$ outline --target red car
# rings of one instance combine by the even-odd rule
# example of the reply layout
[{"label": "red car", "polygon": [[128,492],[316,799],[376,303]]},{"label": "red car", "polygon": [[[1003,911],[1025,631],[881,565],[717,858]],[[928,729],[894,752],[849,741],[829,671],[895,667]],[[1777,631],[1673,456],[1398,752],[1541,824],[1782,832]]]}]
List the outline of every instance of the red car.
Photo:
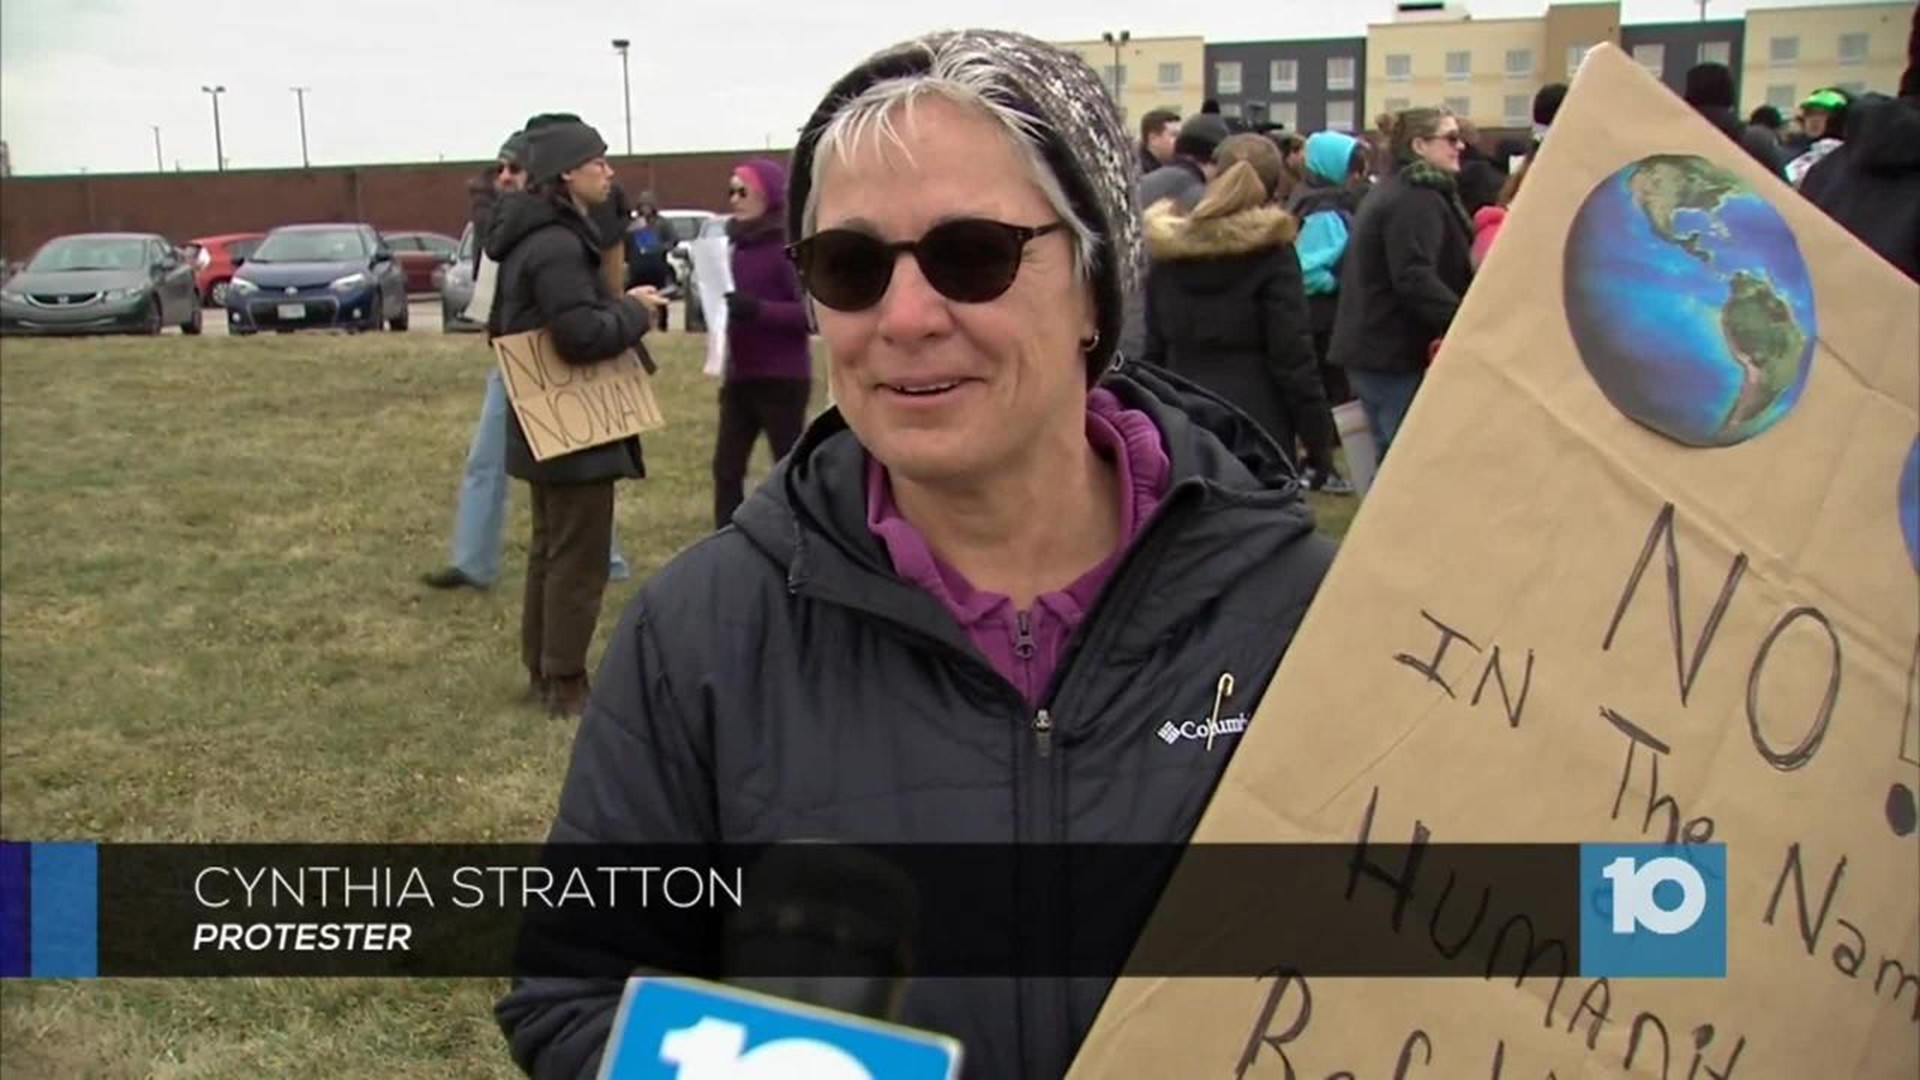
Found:
[{"label": "red car", "polygon": [[408,293],[437,293],[439,287],[434,275],[453,261],[459,245],[457,239],[436,233],[419,231],[382,233],[382,238],[393,251],[396,261],[405,272]]},{"label": "red car", "polygon": [[220,307],[224,305],[228,285],[240,261],[249,256],[265,235],[261,233],[237,233],[193,239],[186,246],[186,252],[195,268],[196,287],[203,306]]}]

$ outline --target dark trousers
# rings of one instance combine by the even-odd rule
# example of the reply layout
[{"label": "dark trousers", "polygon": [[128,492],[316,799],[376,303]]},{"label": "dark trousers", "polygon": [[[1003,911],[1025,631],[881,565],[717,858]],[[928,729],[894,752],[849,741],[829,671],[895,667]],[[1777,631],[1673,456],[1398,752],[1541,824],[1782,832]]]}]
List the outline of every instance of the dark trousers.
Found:
[{"label": "dark trousers", "polygon": [[715,529],[724,528],[744,499],[744,482],[752,450],[762,430],[766,433],[775,462],[787,455],[804,430],[811,387],[810,380],[782,379],[747,379],[723,384],[719,394],[719,421],[713,460]]},{"label": "dark trousers", "polygon": [[1331,327],[1325,330],[1313,332],[1313,340],[1319,371],[1330,407],[1337,407],[1355,399],[1345,369],[1328,362],[1332,333]]},{"label": "dark trousers", "polygon": [[531,674],[550,679],[583,676],[609,573],[607,550],[611,541],[614,505],[614,481],[577,485],[531,485],[532,536],[529,548],[522,622],[522,659]]}]

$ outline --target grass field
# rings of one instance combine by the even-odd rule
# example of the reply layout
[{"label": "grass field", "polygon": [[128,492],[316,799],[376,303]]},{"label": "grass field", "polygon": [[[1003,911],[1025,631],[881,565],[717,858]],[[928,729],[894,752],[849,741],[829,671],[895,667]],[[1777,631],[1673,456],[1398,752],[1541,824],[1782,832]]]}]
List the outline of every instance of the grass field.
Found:
[{"label": "grass field", "polygon": [[[517,618],[527,519],[524,488],[514,485],[503,582],[491,593],[434,593],[417,576],[444,563],[456,484],[490,357],[475,337],[406,336],[7,342],[0,354],[0,834],[10,838],[184,841],[536,841],[545,833],[573,729],[518,703]],[[0,983],[0,1073],[12,1077],[512,1076],[490,1009],[504,981],[292,980],[113,980],[81,983]],[[699,374],[700,339],[675,335],[658,344],[661,398],[672,426],[646,442],[650,480],[621,488],[617,530],[635,577],[610,588],[600,641],[643,579],[708,528],[715,385]],[[1315,500],[1324,529],[1343,533],[1355,500]]]}]

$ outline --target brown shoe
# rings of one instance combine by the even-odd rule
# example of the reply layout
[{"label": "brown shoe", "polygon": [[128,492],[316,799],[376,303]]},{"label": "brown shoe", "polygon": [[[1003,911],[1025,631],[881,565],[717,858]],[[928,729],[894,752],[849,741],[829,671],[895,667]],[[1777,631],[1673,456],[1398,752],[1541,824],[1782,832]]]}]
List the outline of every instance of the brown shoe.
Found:
[{"label": "brown shoe", "polygon": [[550,714],[557,717],[580,718],[584,713],[590,696],[588,678],[584,674],[576,676],[555,678],[548,680],[547,706]]}]

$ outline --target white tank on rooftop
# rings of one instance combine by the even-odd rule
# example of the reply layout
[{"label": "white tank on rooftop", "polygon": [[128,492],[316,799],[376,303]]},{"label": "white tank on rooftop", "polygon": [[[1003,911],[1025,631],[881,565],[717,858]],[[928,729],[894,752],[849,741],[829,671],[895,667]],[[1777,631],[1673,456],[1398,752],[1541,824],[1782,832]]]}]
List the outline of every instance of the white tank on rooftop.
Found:
[{"label": "white tank on rooftop", "polygon": [[1394,22],[1421,22],[1466,21],[1471,19],[1471,15],[1462,4],[1448,3],[1443,0],[1401,0],[1396,6]]}]

